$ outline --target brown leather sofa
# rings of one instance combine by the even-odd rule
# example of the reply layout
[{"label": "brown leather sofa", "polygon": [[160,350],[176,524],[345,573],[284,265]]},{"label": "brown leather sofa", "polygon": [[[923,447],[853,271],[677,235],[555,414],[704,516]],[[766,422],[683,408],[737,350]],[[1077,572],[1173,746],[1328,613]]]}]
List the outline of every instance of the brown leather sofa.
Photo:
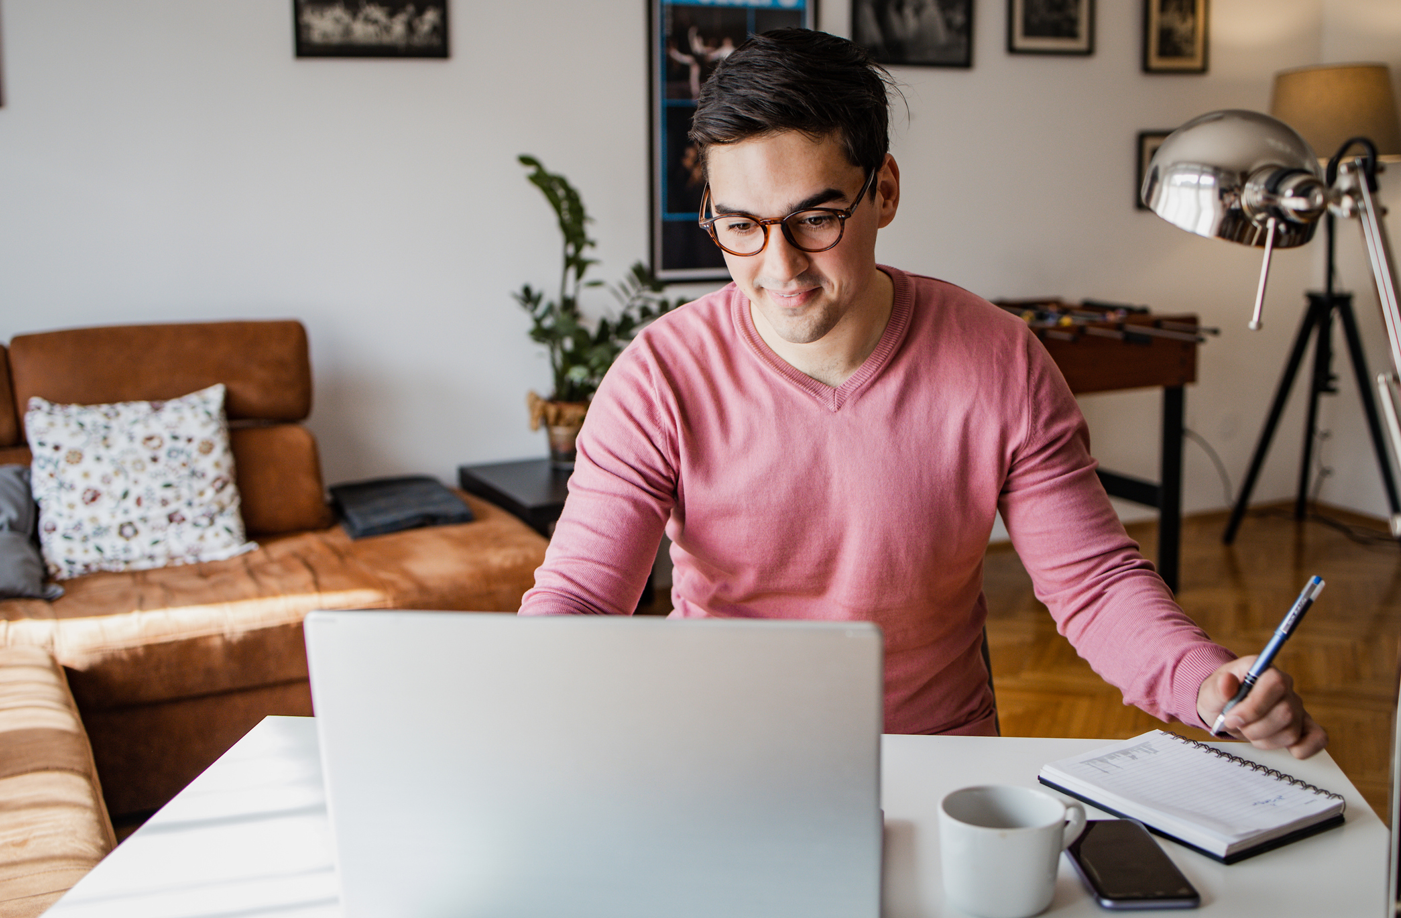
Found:
[{"label": "brown leather sofa", "polygon": [[543,558],[546,541],[525,524],[494,505],[464,494],[476,521],[350,540],[328,509],[314,438],[301,423],[312,407],[307,333],[296,321],[250,321],[74,329],[16,336],[0,353],[0,464],[30,462],[21,422],[31,395],[60,403],[92,404],[173,398],[222,382],[245,528],[260,549],[231,559],[150,570],[90,574],[61,582],[67,593],[55,601],[16,599],[0,601],[0,647],[37,645],[63,665],[88,735],[108,808],[116,822],[158,808],[267,714],[311,714],[301,622],[307,611],[320,608],[407,608],[491,611],[514,610]]}]

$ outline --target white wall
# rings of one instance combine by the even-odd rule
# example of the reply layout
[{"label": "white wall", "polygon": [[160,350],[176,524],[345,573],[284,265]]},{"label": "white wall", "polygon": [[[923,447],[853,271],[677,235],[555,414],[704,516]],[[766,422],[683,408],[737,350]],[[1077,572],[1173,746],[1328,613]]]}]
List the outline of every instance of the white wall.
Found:
[{"label": "white wall", "polygon": [[[644,0],[555,0],[453,4],[451,61],[295,60],[289,0],[2,0],[4,107],[0,109],[0,335],[83,324],[290,316],[305,320],[311,336],[317,400],[311,424],[320,439],[328,481],[421,470],[451,481],[457,463],[543,455],[543,435],[527,430],[524,392],[548,386],[547,365],[509,293],[523,282],[552,286],[559,266],[553,215],[514,159],[531,152],[578,185],[595,219],[603,279],[614,280],[647,249],[647,26]],[[1320,285],[1321,245],[1279,254],[1262,333],[1244,329],[1260,262],[1254,251],[1192,237],[1133,207],[1135,135],[1223,107],[1266,108],[1274,70],[1323,61],[1382,59],[1401,77],[1401,13],[1393,0],[1213,0],[1208,75],[1144,75],[1139,68],[1141,2],[1099,2],[1095,55],[1088,58],[1007,55],[1002,0],[976,0],[974,69],[897,68],[911,112],[897,121],[894,146],[904,177],[902,211],[879,245],[883,261],[951,280],[990,297],[1055,295],[1139,302],[1160,311],[1194,311],[1223,332],[1201,349],[1200,382],[1188,392],[1188,424],[1218,450],[1238,487],[1300,315],[1304,289]],[[1325,404],[1326,501],[1381,516],[1384,502],[1349,377]],[[1157,395],[1133,393],[1083,398],[1097,453],[1110,468],[1156,478]],[[1344,285],[1356,291],[1375,369],[1387,355],[1356,227],[1342,225]],[[1302,420],[1300,388],[1254,496],[1265,501],[1293,494]],[[1187,509],[1224,507],[1221,482],[1203,450],[1187,444]],[[822,0],[822,26],[846,35],[849,4]],[[1383,198],[1401,194],[1395,173],[1384,180]]]}]

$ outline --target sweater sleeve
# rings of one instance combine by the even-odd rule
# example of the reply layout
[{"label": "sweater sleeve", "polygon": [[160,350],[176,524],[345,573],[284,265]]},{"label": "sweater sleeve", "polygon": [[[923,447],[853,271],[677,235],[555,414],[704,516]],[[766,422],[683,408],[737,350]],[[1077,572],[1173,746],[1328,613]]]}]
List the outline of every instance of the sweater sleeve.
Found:
[{"label": "sweater sleeve", "polygon": [[611,368],[589,407],[579,438],[576,465],[568,484],[568,495],[533,588],[525,594],[520,611],[522,615],[578,614],[632,614],[656,557],[661,535],[676,499],[675,438],[666,434],[659,420],[657,373],[634,342]]},{"label": "sweater sleeve", "polygon": [[1060,630],[1099,675],[1122,691],[1125,701],[1163,720],[1173,719],[1204,728],[1195,707],[1202,680],[1235,655],[1216,644],[1179,608],[1165,584],[1127,535],[1097,477],[1083,417],[1058,368],[1038,340],[1029,332],[1026,337],[1027,379],[1024,436],[1015,449],[998,506],[1016,549],[1032,578],[1037,597],[1048,607]]}]

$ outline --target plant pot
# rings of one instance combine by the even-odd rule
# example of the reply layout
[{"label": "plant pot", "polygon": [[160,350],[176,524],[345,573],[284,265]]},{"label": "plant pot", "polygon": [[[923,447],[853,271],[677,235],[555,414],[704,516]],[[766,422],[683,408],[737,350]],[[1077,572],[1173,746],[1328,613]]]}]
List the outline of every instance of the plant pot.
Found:
[{"label": "plant pot", "polygon": [[576,440],[582,426],[581,422],[572,424],[548,425],[547,432],[550,458],[552,467],[564,470],[570,470],[574,468],[577,451]]},{"label": "plant pot", "polygon": [[542,399],[533,391],[528,394],[528,403],[531,419],[531,428],[536,431],[543,425],[546,429],[552,467],[563,470],[573,470],[577,453],[576,443],[587,409],[587,403],[562,402]]}]

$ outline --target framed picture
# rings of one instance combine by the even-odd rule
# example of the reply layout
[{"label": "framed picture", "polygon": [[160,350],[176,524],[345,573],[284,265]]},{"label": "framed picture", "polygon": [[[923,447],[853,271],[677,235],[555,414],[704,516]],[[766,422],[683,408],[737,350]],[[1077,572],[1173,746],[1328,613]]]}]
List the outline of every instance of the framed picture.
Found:
[{"label": "framed picture", "polygon": [[1134,192],[1135,207],[1140,210],[1149,210],[1148,206],[1142,201],[1142,190],[1151,160],[1158,148],[1171,132],[1166,130],[1140,131],[1137,136],[1137,158],[1136,181]]},{"label": "framed picture", "polygon": [[718,63],[751,35],[783,27],[816,28],[816,0],[692,0],[688,2],[649,0],[650,19],[651,189],[651,267],[657,279],[668,282],[728,280],[723,254],[697,222],[704,182],[697,153],[688,135],[700,88]]},{"label": "framed picture", "polygon": [[1008,0],[1008,53],[1091,55],[1094,49],[1094,0]]},{"label": "framed picture", "polygon": [[1151,73],[1205,73],[1207,69],[1208,31],[1208,0],[1145,0],[1143,58],[1143,71]]},{"label": "framed picture", "polygon": [[864,47],[875,61],[888,65],[911,65],[968,68],[972,65],[973,0],[853,0],[851,33],[854,41]]},{"label": "framed picture", "polygon": [[448,33],[448,0],[293,0],[295,47],[296,57],[448,58],[449,54]]}]

